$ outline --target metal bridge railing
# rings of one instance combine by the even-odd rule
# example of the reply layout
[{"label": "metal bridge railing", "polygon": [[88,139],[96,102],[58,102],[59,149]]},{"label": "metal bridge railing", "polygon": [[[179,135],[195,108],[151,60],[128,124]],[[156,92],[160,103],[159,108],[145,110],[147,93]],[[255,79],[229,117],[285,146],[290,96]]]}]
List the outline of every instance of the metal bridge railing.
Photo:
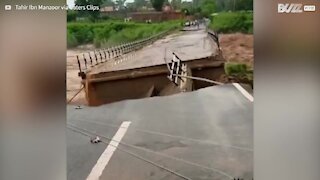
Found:
[{"label": "metal bridge railing", "polygon": [[135,51],[144,47],[150,44],[151,44],[158,39],[168,34],[172,29],[160,33],[144,39],[131,42],[122,44],[115,46],[103,49],[99,49],[89,52],[80,54],[76,56],[78,65],[79,71],[78,75],[84,79],[85,77],[86,72],[91,68],[100,64],[104,63],[122,56],[122,55]]}]

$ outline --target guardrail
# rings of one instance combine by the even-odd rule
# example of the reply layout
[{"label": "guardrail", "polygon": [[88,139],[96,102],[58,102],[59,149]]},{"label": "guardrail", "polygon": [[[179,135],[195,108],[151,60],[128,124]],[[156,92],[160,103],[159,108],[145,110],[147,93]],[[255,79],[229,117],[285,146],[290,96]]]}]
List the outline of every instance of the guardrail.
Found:
[{"label": "guardrail", "polygon": [[219,36],[217,32],[210,30],[208,30],[208,35],[214,40],[220,50],[220,47]]},{"label": "guardrail", "polygon": [[85,53],[80,54],[76,56],[78,64],[79,71],[78,76],[79,76],[83,79],[85,79],[87,71],[91,68],[98,65],[102,63],[104,63],[122,56],[123,55],[137,50],[152,43],[158,39],[168,34],[172,29],[168,30],[160,33],[144,39],[122,44],[104,49],[100,49]]}]

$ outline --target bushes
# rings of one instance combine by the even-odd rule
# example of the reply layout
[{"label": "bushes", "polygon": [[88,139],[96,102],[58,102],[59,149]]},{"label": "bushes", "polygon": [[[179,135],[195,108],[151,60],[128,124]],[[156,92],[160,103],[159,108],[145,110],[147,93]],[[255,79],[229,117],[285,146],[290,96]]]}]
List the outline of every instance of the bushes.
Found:
[{"label": "bushes", "polygon": [[95,45],[100,46],[101,42],[108,38],[113,34],[118,31],[121,31],[122,29],[131,27],[133,26],[129,24],[125,25],[123,23],[117,22],[109,22],[107,23],[68,23],[67,27],[68,31],[71,34],[75,37],[78,43],[79,44],[77,45],[94,43]]},{"label": "bushes", "polygon": [[252,69],[248,67],[248,65],[240,63],[234,63],[228,62],[230,63],[225,63],[224,68],[225,69],[225,73],[229,76],[231,76],[244,79],[248,79],[250,81],[254,80],[253,79],[253,71]]},{"label": "bushes", "polygon": [[77,11],[73,11],[71,10],[69,11],[68,9],[67,14],[67,22],[76,21],[77,15]]},{"label": "bushes", "polygon": [[227,75],[234,75],[245,74],[248,70],[247,66],[246,64],[234,63],[225,63],[225,71]]},{"label": "bushes", "polygon": [[218,32],[226,33],[239,32],[248,33],[252,33],[253,31],[253,13],[251,12],[222,12],[224,13],[220,13],[216,16],[214,16],[212,22],[210,26],[212,28]]},{"label": "bushes", "polygon": [[67,28],[68,32],[74,36],[79,44],[83,44],[88,43],[93,41],[93,39],[94,35],[92,26],[89,25],[85,23],[71,23],[73,24],[68,24]]},{"label": "bushes", "polygon": [[174,28],[178,28],[181,24],[177,21],[172,21],[160,23],[150,24],[139,23],[129,22],[125,23],[120,21],[106,21],[108,22],[96,23],[68,23],[67,29],[68,29],[68,44],[72,44],[69,40],[72,41],[76,40],[77,44],[78,45],[92,43],[97,47],[108,46],[125,42],[133,41],[151,36],[161,32],[167,30]]},{"label": "bushes", "polygon": [[74,35],[71,33],[69,32],[71,31],[67,31],[67,47],[69,48],[76,47],[78,44],[78,42]]}]

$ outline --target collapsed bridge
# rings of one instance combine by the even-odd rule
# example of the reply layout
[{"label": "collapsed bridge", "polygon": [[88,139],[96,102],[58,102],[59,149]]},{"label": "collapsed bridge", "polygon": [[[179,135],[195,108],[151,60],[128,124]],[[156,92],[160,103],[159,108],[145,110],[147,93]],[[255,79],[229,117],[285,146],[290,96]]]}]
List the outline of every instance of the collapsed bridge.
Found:
[{"label": "collapsed bridge", "polygon": [[[203,81],[196,81],[185,77],[199,77],[217,81],[224,72],[224,60],[221,53],[217,37],[215,33],[206,31],[204,28],[200,29],[192,29],[192,27],[185,31],[174,33],[169,35],[165,32],[149,38],[134,42],[92,52],[80,54],[75,59],[78,63],[79,75],[82,79],[81,83],[84,85],[85,93],[85,97],[88,105],[93,106],[129,99],[135,99],[154,96],[163,96],[183,92],[191,91],[208,86],[212,86],[212,83]],[[171,66],[174,57],[178,58],[180,62],[178,73],[179,73],[179,81],[169,81],[170,70],[169,63]]]}]

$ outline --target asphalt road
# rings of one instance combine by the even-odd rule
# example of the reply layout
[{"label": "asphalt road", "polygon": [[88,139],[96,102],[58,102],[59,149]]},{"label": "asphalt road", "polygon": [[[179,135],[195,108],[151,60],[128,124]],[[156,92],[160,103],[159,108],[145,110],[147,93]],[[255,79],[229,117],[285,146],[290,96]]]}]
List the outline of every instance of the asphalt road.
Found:
[{"label": "asphalt road", "polygon": [[[136,100],[129,100],[96,107],[84,107],[78,110],[73,106],[67,106],[67,122],[71,128],[67,130],[67,144],[68,180],[79,180],[86,179],[88,175],[107,145],[103,143],[95,144],[90,144],[90,138],[80,133],[86,131],[97,134],[101,137],[112,138],[123,121],[132,121],[130,125],[120,144],[102,173],[100,180],[161,180],[173,180],[182,178],[134,156],[132,154],[136,155],[156,164],[165,167],[190,179],[209,180],[226,180],[232,177],[248,179],[252,180],[253,174],[253,103],[246,99],[232,84],[210,87],[191,92],[162,97],[158,97]],[[109,140],[101,138],[106,142]]]}]

